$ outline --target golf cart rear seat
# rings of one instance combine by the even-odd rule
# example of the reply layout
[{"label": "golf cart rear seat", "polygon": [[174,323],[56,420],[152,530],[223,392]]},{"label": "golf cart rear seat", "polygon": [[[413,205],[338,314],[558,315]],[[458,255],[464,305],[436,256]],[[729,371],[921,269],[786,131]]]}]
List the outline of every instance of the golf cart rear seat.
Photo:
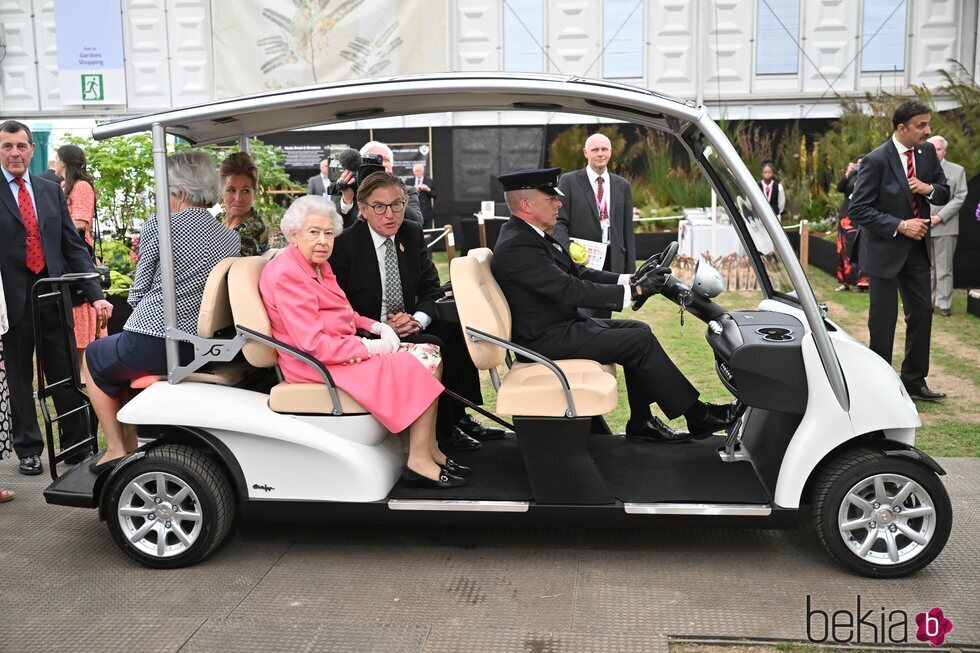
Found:
[{"label": "golf cart rear seat", "polygon": [[269,401],[269,408],[277,413],[336,415],[364,414],[369,412],[343,390],[334,386],[325,367],[309,355],[272,338],[270,321],[259,291],[259,279],[268,259],[261,256],[236,259],[228,275],[229,300],[234,324],[250,336],[242,351],[249,364],[263,369],[278,366],[279,350],[295,354],[317,368],[324,377],[325,383],[293,383],[281,382],[271,389]]},{"label": "golf cart rear seat", "polygon": [[[593,418],[614,410],[618,403],[616,377],[594,360],[574,359],[554,361],[511,342],[511,313],[505,297],[491,272],[492,251],[480,247],[450,261],[450,272],[456,308],[471,358],[478,369],[488,370],[497,390],[497,412],[514,416],[515,427],[535,501],[542,503],[610,503],[613,499],[587,450]],[[508,361],[508,351],[536,362],[513,364],[502,380],[496,369]]]},{"label": "golf cart rear seat", "polygon": [[[231,257],[222,260],[212,269],[205,286],[202,298],[197,327],[197,334],[202,338],[221,338],[220,332],[229,332],[229,338],[233,333],[233,325],[231,309],[228,296],[228,273],[233,263],[240,259]],[[242,359],[228,362],[213,362],[201,369],[186,376],[183,380],[229,386],[235,386],[243,380],[248,366]],[[143,389],[159,381],[167,381],[167,375],[148,375],[133,380],[129,386],[134,389]]]}]

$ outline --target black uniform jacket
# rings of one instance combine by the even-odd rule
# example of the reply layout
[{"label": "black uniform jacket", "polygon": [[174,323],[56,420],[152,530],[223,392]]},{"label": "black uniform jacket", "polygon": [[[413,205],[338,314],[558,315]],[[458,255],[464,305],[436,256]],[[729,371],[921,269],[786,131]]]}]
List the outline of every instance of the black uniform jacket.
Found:
[{"label": "black uniform jacket", "polygon": [[[381,277],[376,252],[369,225],[364,220],[358,220],[354,225],[344,230],[335,242],[334,250],[328,262],[333,270],[353,309],[361,315],[375,319],[381,319],[382,290]],[[437,270],[424,243],[421,225],[407,218],[394,236],[405,307],[405,312],[411,314],[420,311],[435,319],[435,300],[443,296]]]},{"label": "black uniform jacket", "polygon": [[512,216],[501,229],[494,250],[492,273],[508,302],[512,318],[512,339],[517,343],[553,356],[558,352],[571,352],[592,338],[596,331],[606,327],[582,313],[579,308],[618,310],[622,308],[624,288],[617,284],[619,274],[590,269],[573,262],[566,251],[553,238],[540,236],[529,224]]},{"label": "black uniform jacket", "polygon": [[914,160],[916,176],[919,180],[933,185],[933,196],[928,201],[924,195],[910,193],[906,171],[893,142],[891,138],[864,158],[850,201],[849,212],[852,222],[861,226],[850,256],[870,275],[886,278],[894,278],[902,268],[914,241],[897,233],[899,222],[913,217],[913,202],[918,203],[919,217],[929,219],[931,212],[929,204],[944,205],[949,201],[951,193],[933,145],[927,142],[914,147]]}]

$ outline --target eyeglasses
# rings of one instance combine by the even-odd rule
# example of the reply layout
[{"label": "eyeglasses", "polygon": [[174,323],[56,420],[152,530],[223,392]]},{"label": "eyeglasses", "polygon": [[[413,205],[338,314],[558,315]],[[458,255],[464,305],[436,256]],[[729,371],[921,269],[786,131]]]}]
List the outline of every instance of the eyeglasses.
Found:
[{"label": "eyeglasses", "polygon": [[387,204],[380,203],[378,204],[371,204],[369,205],[376,215],[384,215],[390,207],[393,213],[399,213],[403,211],[406,205],[406,202],[400,200]]}]

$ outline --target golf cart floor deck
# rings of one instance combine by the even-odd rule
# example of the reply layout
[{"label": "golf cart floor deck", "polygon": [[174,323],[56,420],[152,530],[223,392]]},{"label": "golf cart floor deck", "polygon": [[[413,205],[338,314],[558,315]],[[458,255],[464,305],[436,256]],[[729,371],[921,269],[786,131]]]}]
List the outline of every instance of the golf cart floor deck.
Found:
[{"label": "golf cart floor deck", "polygon": [[[717,452],[725,441],[719,437],[678,444],[664,444],[630,441],[619,435],[592,435],[589,444],[589,450],[606,484],[617,499],[623,502],[644,503],[671,502],[696,503],[768,503],[770,499],[749,461],[723,462]],[[533,499],[516,436],[509,435],[504,439],[485,442],[480,450],[468,452],[452,452],[449,457],[474,469],[467,485],[453,490],[418,489],[400,480],[389,495],[390,499],[419,499],[528,501]]]}]

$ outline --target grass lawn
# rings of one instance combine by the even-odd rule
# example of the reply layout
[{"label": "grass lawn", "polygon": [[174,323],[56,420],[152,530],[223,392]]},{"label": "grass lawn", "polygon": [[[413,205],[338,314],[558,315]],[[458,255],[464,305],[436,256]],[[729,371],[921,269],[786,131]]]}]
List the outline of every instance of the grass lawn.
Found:
[{"label": "grass lawn", "polygon": [[[966,292],[958,289],[954,301],[952,317],[944,318],[937,314],[934,319],[929,386],[950,395],[944,403],[917,403],[924,426],[918,432],[918,446],[931,455],[980,457],[980,368],[977,345],[980,340],[980,320],[965,313]],[[661,296],[648,301],[640,312],[627,311],[617,316],[648,322],[675,363],[701,392],[704,400],[714,402],[731,401],[730,395],[718,379],[714,370],[713,355],[705,339],[705,325],[698,320],[687,315],[684,326],[679,325],[678,307]],[[814,267],[810,267],[809,277],[819,302],[827,304],[830,318],[858,340],[867,344],[868,294],[855,292],[834,292],[837,280]],[[757,291],[728,291],[717,298],[724,307],[731,310],[755,308],[763,296]],[[613,431],[623,432],[628,415],[625,386],[622,370],[618,368],[620,406],[605,417]],[[904,347],[904,325],[900,318],[896,336],[894,365],[899,368]],[[484,400],[491,411],[494,407],[495,395],[487,374],[483,374]],[[436,253],[436,260],[442,280],[448,280],[448,268],[444,253]],[[685,421],[681,418],[672,425],[681,429]],[[851,401],[860,401],[860,396],[855,392]]]}]

